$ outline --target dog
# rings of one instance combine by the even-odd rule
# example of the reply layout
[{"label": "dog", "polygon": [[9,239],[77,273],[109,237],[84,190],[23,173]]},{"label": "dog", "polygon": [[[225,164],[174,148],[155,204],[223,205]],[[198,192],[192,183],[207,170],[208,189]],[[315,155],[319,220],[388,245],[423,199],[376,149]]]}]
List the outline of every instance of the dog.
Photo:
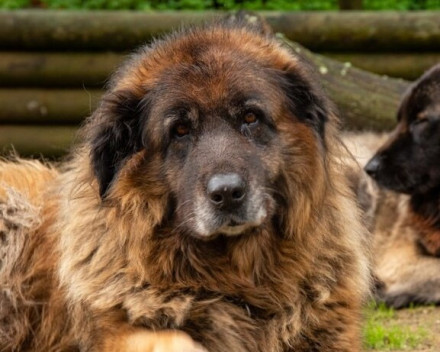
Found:
[{"label": "dog", "polygon": [[[342,155],[346,153],[338,136],[338,120],[331,104],[322,93],[310,68],[268,34],[238,19],[179,31],[140,49],[115,74],[102,101],[83,129],[83,142],[58,172],[35,162],[4,162],[0,165],[5,246],[0,278],[3,293],[0,303],[0,351],[205,351],[214,352],[361,351],[361,309],[370,287],[370,269],[365,247],[365,229],[343,170]],[[7,214],[29,215],[35,222],[17,223]],[[38,180],[36,187],[20,181],[24,176]]]},{"label": "dog", "polygon": [[419,229],[418,234],[419,240],[428,253],[435,256],[440,256],[440,162],[440,103],[440,65],[436,65],[422,76],[415,84],[411,86],[404,97],[398,112],[398,124],[387,142],[366,165],[365,170],[378,184],[393,191],[410,195],[410,202],[409,215],[412,221]]},{"label": "dog", "polygon": [[355,140],[366,149],[351,147],[361,164],[365,164],[364,160],[371,158],[366,164],[365,171],[377,184],[372,184],[367,180],[363,179],[363,189],[358,193],[363,195],[364,202],[369,225],[374,235],[375,272],[379,280],[377,298],[396,308],[402,308],[414,304],[440,304],[440,222],[440,65],[435,65],[409,87],[402,99],[397,115],[398,124],[389,136],[368,133],[351,137],[352,146]]}]

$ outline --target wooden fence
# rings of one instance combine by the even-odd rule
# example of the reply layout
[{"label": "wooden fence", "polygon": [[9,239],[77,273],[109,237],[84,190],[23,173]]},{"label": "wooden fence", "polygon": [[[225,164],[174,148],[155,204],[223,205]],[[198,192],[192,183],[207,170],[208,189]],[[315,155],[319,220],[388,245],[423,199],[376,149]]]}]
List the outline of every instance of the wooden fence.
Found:
[{"label": "wooden fence", "polygon": [[[26,11],[0,11],[0,151],[5,152],[13,145],[21,155],[36,155],[57,156],[65,153],[74,138],[77,127],[86,116],[90,115],[101,95],[103,86],[109,75],[127,54],[153,37],[188,23],[199,23],[220,15],[213,12],[146,13],[134,12],[91,12],[30,10]],[[440,12],[338,12],[280,13],[262,13],[275,30],[313,50],[327,56],[379,74],[405,78],[411,80],[418,76],[427,68],[440,61]]]}]

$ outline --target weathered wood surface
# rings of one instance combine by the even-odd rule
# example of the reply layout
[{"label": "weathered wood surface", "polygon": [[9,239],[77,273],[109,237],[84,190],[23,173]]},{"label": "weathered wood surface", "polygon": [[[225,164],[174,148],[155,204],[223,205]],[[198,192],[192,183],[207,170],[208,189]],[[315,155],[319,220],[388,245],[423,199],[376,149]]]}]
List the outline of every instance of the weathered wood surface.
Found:
[{"label": "weathered wood surface", "polygon": [[418,12],[392,12],[344,11],[342,12],[326,12],[275,14],[266,16],[267,20],[277,32],[283,33],[289,39],[300,43],[311,50],[320,51],[387,51],[391,52],[411,50],[419,51],[424,50],[438,51],[440,47],[440,12],[436,11]]},{"label": "weathered wood surface", "polygon": [[0,155],[7,155],[13,151],[23,156],[35,156],[56,157],[66,154],[76,139],[77,128],[70,126],[19,126],[13,125],[11,126],[0,126]]},{"label": "weathered wood surface", "polygon": [[0,52],[0,85],[5,87],[80,87],[103,86],[107,80],[109,76],[123,60],[125,55],[120,53],[104,52],[70,52],[66,53],[60,52],[55,53],[49,52]]},{"label": "weathered wood surface", "polygon": [[98,90],[72,89],[55,90],[45,89],[0,89],[0,124],[12,123],[17,124],[21,123],[28,124],[77,124],[81,121],[93,111],[102,93]]},{"label": "weathered wood surface", "polygon": [[342,62],[350,62],[353,66],[381,75],[385,75],[393,77],[403,78],[409,80],[415,80],[425,72],[429,68],[440,62],[440,51],[436,53],[400,53],[396,54],[392,53],[336,53],[332,52],[320,53],[323,55]]},{"label": "weathered wood surface", "polygon": [[[224,14],[212,12],[162,12],[158,13],[121,11],[95,11],[91,12],[73,11],[26,10],[22,11],[0,11],[0,50],[61,50],[85,50],[90,49],[103,50],[130,50],[148,40],[153,36],[179,27],[184,23],[199,23]],[[333,12],[260,12],[275,31],[283,33],[290,39],[298,42],[315,51],[359,50],[366,51],[401,51],[416,50],[435,51],[440,49],[440,12],[436,11],[399,12],[337,11]]]},{"label": "weathered wood surface", "polygon": [[172,12],[150,13],[127,11],[70,11],[42,10],[23,10],[19,11],[0,11],[0,49],[7,49],[30,50],[35,49],[58,50],[62,49],[71,50],[85,50],[89,49],[102,50],[130,50],[160,34],[177,28],[186,23],[200,23],[216,16],[214,12]]}]

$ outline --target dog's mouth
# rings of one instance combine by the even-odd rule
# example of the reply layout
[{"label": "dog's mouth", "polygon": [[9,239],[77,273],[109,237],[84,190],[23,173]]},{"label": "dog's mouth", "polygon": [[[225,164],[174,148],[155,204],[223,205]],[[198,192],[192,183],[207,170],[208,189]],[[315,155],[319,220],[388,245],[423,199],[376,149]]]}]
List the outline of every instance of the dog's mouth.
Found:
[{"label": "dog's mouth", "polygon": [[268,214],[265,206],[261,206],[257,213],[252,219],[240,219],[235,216],[231,216],[225,219],[224,220],[221,226],[219,226],[215,232],[221,234],[229,236],[233,236],[240,235],[244,233],[253,228],[259,227],[266,219]]},{"label": "dog's mouth", "polygon": [[215,238],[219,235],[236,236],[244,234],[260,226],[266,221],[268,214],[265,207],[261,206],[260,210],[252,216],[246,216],[242,217],[237,214],[221,215],[217,214],[209,218],[208,222],[202,219],[196,222],[195,234],[199,237],[207,239]]},{"label": "dog's mouth", "polygon": [[179,207],[183,211],[178,214],[179,220],[184,228],[194,236],[208,240],[215,238],[220,235],[227,236],[236,236],[248,233],[263,225],[272,216],[275,205],[273,198],[268,194],[264,194],[261,192],[253,192],[248,195],[247,201],[243,202],[239,206],[232,209],[225,209],[216,207],[208,201],[206,197],[196,197],[192,207]]}]

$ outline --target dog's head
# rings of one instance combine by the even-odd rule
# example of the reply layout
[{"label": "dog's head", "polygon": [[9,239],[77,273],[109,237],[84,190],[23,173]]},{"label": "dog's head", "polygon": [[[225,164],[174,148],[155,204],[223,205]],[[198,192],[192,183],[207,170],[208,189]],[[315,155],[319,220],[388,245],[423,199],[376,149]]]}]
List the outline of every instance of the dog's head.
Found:
[{"label": "dog's head", "polygon": [[322,171],[325,127],[329,114],[327,103],[311,80],[303,64],[279,45],[273,38],[245,26],[219,24],[211,27],[190,30],[167,38],[143,49],[128,62],[114,78],[109,92],[92,118],[89,127],[89,142],[91,161],[103,201],[124,197],[121,184],[128,184],[140,194],[151,194],[153,188],[167,195],[170,220],[180,230],[202,238],[211,238],[218,234],[237,235],[272,222],[275,208],[292,199],[277,200],[277,195],[291,192],[316,193]]},{"label": "dog's head", "polygon": [[385,144],[368,163],[365,168],[366,172],[371,176],[381,185],[394,191],[411,194],[422,194],[440,186],[440,65],[437,65],[424,74],[421,78],[412,85],[405,94],[398,112],[398,124]]}]

